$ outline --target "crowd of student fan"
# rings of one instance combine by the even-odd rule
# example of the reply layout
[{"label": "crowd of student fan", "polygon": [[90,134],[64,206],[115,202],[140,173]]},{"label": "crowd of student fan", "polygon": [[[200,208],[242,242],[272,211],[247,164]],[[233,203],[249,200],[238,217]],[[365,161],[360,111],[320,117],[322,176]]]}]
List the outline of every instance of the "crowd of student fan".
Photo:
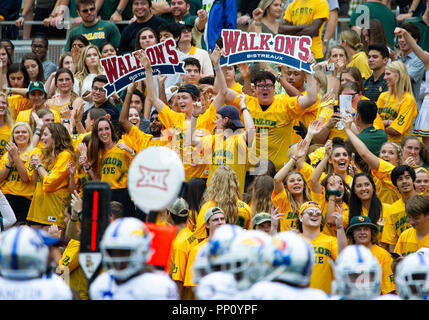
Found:
[{"label": "crowd of student fan", "polygon": [[[418,263],[429,263],[423,253],[417,261],[414,253],[429,246],[429,53],[419,46],[420,30],[410,21],[393,30],[399,44],[396,50],[387,40],[379,20],[371,20],[370,28],[356,31],[354,27],[340,32],[339,44],[326,48],[320,37],[327,16],[318,27],[319,33],[313,38],[314,74],[266,62],[221,67],[222,41],[218,38],[215,49],[207,51],[200,44],[207,17],[200,12],[192,17],[187,1],[181,14],[172,13],[170,23],[151,13],[151,0],[133,0],[132,8],[136,21],[125,27],[121,36],[115,24],[97,18],[94,0],[77,1],[77,12],[83,23],[73,29],[57,66],[47,59],[48,39],[42,34],[34,34],[31,51],[15,62],[12,42],[3,38],[0,44],[0,131],[0,188],[14,213],[1,216],[2,238],[0,297],[9,298],[1,288],[17,276],[10,268],[8,246],[19,231],[25,239],[51,239],[43,231],[62,239],[62,243],[45,252],[50,264],[80,298],[166,299],[170,298],[195,299],[245,297],[255,299],[294,299],[293,290],[299,290],[305,299],[324,299],[330,294],[353,298],[400,297],[407,299],[418,296],[403,293],[407,285],[399,275],[417,270]],[[150,146],[163,146],[174,149],[183,160],[186,184],[180,197],[172,206],[158,213],[156,224],[176,224],[178,232],[173,244],[167,274],[151,270],[146,264],[151,239],[143,223],[148,215],[135,206],[127,190],[128,169],[136,154]],[[88,282],[78,262],[80,230],[81,195],[86,181],[107,181],[112,189],[112,216],[102,242],[104,270],[88,290]],[[107,98],[103,86],[108,82],[100,63],[100,58],[135,51],[147,74],[146,78]],[[262,1],[254,12],[249,32],[288,33],[295,27],[291,12],[300,2],[296,0],[287,8],[280,24],[281,0]],[[186,73],[182,75],[154,75],[144,49],[173,37]],[[376,280],[349,292],[344,288],[353,285],[346,272],[359,274],[360,263],[377,276]],[[119,249],[131,251],[136,257],[129,260],[116,256]],[[112,231],[124,239],[122,246],[112,246]],[[352,111],[342,111],[343,97],[350,98]],[[135,234],[143,250],[138,252],[132,239]],[[401,268],[395,266],[407,256],[410,262]],[[42,269],[36,278],[46,272],[47,261],[41,261]],[[134,295],[127,295],[125,287],[136,287]],[[426,271],[427,280],[417,286],[429,288],[429,275]],[[93,32],[103,29],[103,37],[95,37]],[[338,261],[335,270],[330,260]]]}]

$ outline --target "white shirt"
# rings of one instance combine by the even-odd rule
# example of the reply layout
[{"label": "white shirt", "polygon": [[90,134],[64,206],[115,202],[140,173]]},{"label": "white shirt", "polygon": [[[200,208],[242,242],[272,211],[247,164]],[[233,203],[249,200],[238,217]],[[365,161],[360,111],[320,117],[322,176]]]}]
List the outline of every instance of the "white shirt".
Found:
[{"label": "white shirt", "polygon": [[40,278],[28,280],[14,280],[0,277],[0,300],[72,300],[72,292],[69,286],[65,282],[64,280],[55,274],[51,274],[51,275]]},{"label": "white shirt", "polygon": [[247,295],[247,299],[252,300],[327,300],[328,298],[327,294],[321,290],[312,288],[300,288],[291,286],[284,283],[267,281],[261,281],[256,283],[248,290]]},{"label": "white shirt", "polygon": [[236,299],[238,294],[236,287],[237,283],[233,275],[229,273],[223,272],[213,272],[203,277],[198,283],[196,290],[196,295],[199,300],[229,300]]},{"label": "white shirt", "polygon": [[91,300],[175,300],[179,299],[177,286],[173,280],[164,272],[147,272],[137,276],[119,285],[115,281],[113,276],[110,271],[107,271],[98,276],[91,285],[89,289],[89,295]]}]

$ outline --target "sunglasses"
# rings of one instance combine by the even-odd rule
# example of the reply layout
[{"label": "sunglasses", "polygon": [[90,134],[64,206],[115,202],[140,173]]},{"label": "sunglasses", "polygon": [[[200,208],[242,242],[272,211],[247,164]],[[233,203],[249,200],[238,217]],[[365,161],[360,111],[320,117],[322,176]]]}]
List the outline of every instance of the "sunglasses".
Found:
[{"label": "sunglasses", "polygon": [[95,11],[95,7],[91,7],[86,9],[80,10],[78,11],[81,12],[83,12],[81,13],[87,14],[87,13]]}]

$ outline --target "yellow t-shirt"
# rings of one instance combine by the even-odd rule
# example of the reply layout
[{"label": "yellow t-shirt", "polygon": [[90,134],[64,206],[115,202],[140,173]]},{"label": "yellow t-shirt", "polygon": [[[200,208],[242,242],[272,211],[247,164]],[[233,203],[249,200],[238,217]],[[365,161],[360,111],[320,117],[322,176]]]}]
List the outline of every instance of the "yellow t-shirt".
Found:
[{"label": "yellow t-shirt", "polygon": [[[208,177],[208,164],[201,163],[198,156],[196,160],[194,157],[193,148],[184,148],[184,137],[187,133],[190,121],[186,120],[186,116],[185,113],[172,111],[166,104],[164,106],[159,114],[159,119],[166,129],[163,133],[171,137],[171,141],[164,146],[169,147],[179,155],[183,162],[185,171],[185,181],[187,181],[193,177],[206,178]],[[200,129],[201,136],[212,134],[215,126],[216,110],[212,102],[208,110],[198,117],[196,125],[196,129]]]},{"label": "yellow t-shirt", "polygon": [[391,254],[387,251],[379,246],[374,244],[370,249],[371,253],[376,257],[382,269],[381,293],[382,294],[386,294],[396,290],[394,279],[394,275],[392,269],[392,264],[393,260]]},{"label": "yellow t-shirt", "polygon": [[15,121],[17,116],[19,113],[21,111],[32,108],[32,105],[30,101],[27,97],[17,94],[8,97],[8,102],[10,109],[11,107],[13,121],[14,120]]},{"label": "yellow t-shirt", "polygon": [[400,235],[406,230],[412,227],[408,220],[408,217],[405,211],[405,204],[402,198],[390,205],[390,210],[386,214],[384,218],[384,226],[381,238],[381,241],[388,244],[396,245]]},{"label": "yellow t-shirt", "polygon": [[[102,150],[101,155],[101,165],[99,168],[101,181],[109,182],[111,189],[122,189],[127,188],[127,184],[128,172],[132,157],[128,151],[121,149],[116,145],[109,150]],[[119,140],[118,143],[123,142],[123,140]]]},{"label": "yellow t-shirt", "polygon": [[204,244],[208,242],[207,238],[196,244],[191,248],[188,258],[188,261],[186,267],[185,277],[184,284],[182,284],[186,287],[192,287],[197,285],[193,279],[193,264],[195,260],[195,258],[198,252]]},{"label": "yellow t-shirt", "polygon": [[322,40],[321,35],[325,24],[329,17],[329,6],[327,1],[315,0],[295,0],[289,4],[282,18],[290,22],[294,25],[302,25],[300,24],[311,25],[315,19],[323,19],[324,21],[321,26],[317,35],[312,37],[312,45],[311,49],[314,55],[315,59],[319,59],[323,58],[322,44]]},{"label": "yellow t-shirt", "polygon": [[[47,169],[48,173],[42,181],[39,175],[36,185],[33,197],[26,220],[49,225],[55,224],[62,228],[66,227],[64,220],[64,213],[65,203],[70,200],[71,196],[68,188],[69,182],[69,173],[67,167],[69,161],[72,161],[72,156],[67,150],[63,150]],[[31,178],[35,171],[30,172]],[[42,163],[44,161],[42,157]]]},{"label": "yellow t-shirt", "polygon": [[[290,97],[285,94],[278,94],[274,96],[274,102],[264,111],[262,109],[257,97],[246,95],[246,105],[253,119],[256,131],[256,135],[252,147],[249,147],[249,164],[252,168],[260,159],[268,159],[272,161],[276,167],[276,171],[280,170],[289,159],[287,153],[288,149],[292,143],[293,126],[294,120],[301,116],[304,111],[299,105],[298,100],[298,96],[294,97]],[[237,96],[231,104],[239,108],[239,101]]]},{"label": "yellow t-shirt", "polygon": [[[312,192],[311,193],[312,200],[318,203],[322,210],[322,215],[324,220],[325,219],[326,220],[328,201],[325,200],[325,196],[324,193],[318,194],[320,193],[316,193]],[[349,224],[349,207],[345,202],[341,202],[343,227],[345,231],[346,230]],[[335,224],[331,225],[327,223],[326,222],[321,233],[323,233],[330,236],[336,237],[337,235],[337,229]],[[338,212],[338,208],[336,205],[336,212]]]},{"label": "yellow t-shirt", "polygon": [[[20,111],[17,116],[16,121],[17,122],[30,122],[30,120],[32,109],[25,109],[27,110]],[[59,113],[52,109],[48,109],[53,113],[54,117],[54,122],[60,123],[61,121],[61,117]]]},{"label": "yellow t-shirt", "polygon": [[79,134],[75,134],[71,135],[71,139],[74,150],[77,151],[77,146],[82,142],[85,137],[86,136],[91,134],[91,132],[84,132],[86,133]]},{"label": "yellow t-shirt", "polygon": [[405,256],[418,250],[423,247],[429,248],[429,234],[425,235],[422,239],[418,240],[416,231],[414,228],[410,228],[402,232],[400,235],[394,250],[394,252]]},{"label": "yellow t-shirt", "polygon": [[242,85],[238,82],[236,82],[229,88],[235,91],[240,94],[242,93],[243,85]]},{"label": "yellow t-shirt", "polygon": [[[194,234],[197,239],[202,239],[207,238],[207,234],[204,219],[204,214],[209,208],[217,206],[215,201],[208,201],[203,204],[200,210],[198,215],[195,229]],[[240,200],[237,200],[238,216],[237,220],[234,224],[238,225],[244,229],[251,229],[251,221],[252,217],[251,213],[251,209],[248,204]],[[233,222],[226,221],[226,223],[231,223]]]},{"label": "yellow t-shirt", "polygon": [[[304,123],[307,128],[309,127],[310,122],[316,119],[319,112],[320,102],[320,97],[318,94],[317,99],[317,101],[311,106],[303,111],[303,112],[299,117],[294,120],[293,126],[299,126],[300,121]],[[302,137],[297,134],[295,130],[293,130],[292,135],[292,143],[296,143],[302,140]],[[300,94],[303,96],[307,95],[307,91],[306,90]]]},{"label": "yellow t-shirt", "polygon": [[[334,278],[334,272],[329,261],[331,259],[335,261],[337,257],[338,253],[338,249],[337,238],[321,233],[317,237],[310,242],[313,246],[315,257],[312,274],[310,280],[310,288],[314,288],[322,290],[328,294],[332,293],[331,292],[331,283]],[[309,240],[304,237],[304,239]]]},{"label": "yellow t-shirt", "polygon": [[[78,291],[80,295],[83,300],[89,300],[88,291],[88,281],[83,270],[80,266],[78,258],[80,249],[80,241],[71,239],[67,245],[59,262],[59,266],[64,270],[62,275],[67,284],[72,288]],[[68,270],[65,270],[64,266],[68,268]]]},{"label": "yellow t-shirt", "polygon": [[417,108],[415,100],[412,93],[406,91],[403,95],[403,97],[399,102],[393,93],[392,93],[388,101],[389,91],[381,93],[377,101],[378,112],[383,120],[393,120],[393,123],[389,126],[401,134],[397,136],[392,136],[388,134],[388,141],[394,142],[399,145],[403,137],[410,134],[414,120],[417,115]]},{"label": "yellow t-shirt", "polygon": [[359,51],[352,56],[352,61],[346,66],[347,68],[352,67],[356,67],[361,73],[362,78],[367,79],[372,76],[372,71],[369,66],[368,63],[368,58],[365,52],[363,51]]},{"label": "yellow t-shirt", "polygon": [[280,220],[280,232],[285,231],[292,229],[296,229],[296,220],[298,217],[298,212],[293,211],[290,203],[285,189],[284,189],[279,193],[277,195],[274,189],[271,198],[274,207],[279,207],[278,212],[285,214]]},{"label": "yellow t-shirt", "polygon": [[379,166],[378,170],[371,169],[371,173],[373,174],[374,182],[376,186],[377,194],[378,197],[382,203],[391,204],[395,202],[401,198],[401,196],[397,188],[393,184],[391,180],[391,173],[395,166],[388,162],[380,158],[379,159]]},{"label": "yellow t-shirt", "polygon": [[[31,199],[34,193],[35,189],[35,185],[31,181],[23,182],[19,174],[15,163],[13,163],[8,175],[6,179],[2,183],[0,188],[3,194],[8,194],[25,197]],[[33,169],[30,164],[31,156],[35,153],[40,153],[40,150],[36,149],[32,149],[32,151],[24,152],[19,156],[27,170],[27,174],[31,177]],[[3,155],[0,161],[0,169],[1,171],[9,161],[7,153]]]},{"label": "yellow t-shirt", "polygon": [[193,234],[188,227],[184,227],[177,235],[173,242],[169,261],[168,272],[171,276],[173,280],[178,281],[184,282],[185,278],[186,268],[190,251],[193,246],[197,244],[197,240]]},{"label": "yellow t-shirt", "polygon": [[247,158],[247,144],[244,138],[244,133],[238,133],[232,135],[225,139],[223,134],[208,135],[201,138],[201,154],[210,157],[208,160],[210,162],[209,167],[209,173],[207,183],[208,184],[213,174],[218,167],[223,165],[227,165],[233,169],[237,176],[240,187],[240,192],[244,194]]},{"label": "yellow t-shirt", "polygon": [[3,156],[7,152],[5,148],[6,148],[7,143],[10,141],[12,128],[7,124],[5,124],[1,127],[0,128],[0,156]]}]

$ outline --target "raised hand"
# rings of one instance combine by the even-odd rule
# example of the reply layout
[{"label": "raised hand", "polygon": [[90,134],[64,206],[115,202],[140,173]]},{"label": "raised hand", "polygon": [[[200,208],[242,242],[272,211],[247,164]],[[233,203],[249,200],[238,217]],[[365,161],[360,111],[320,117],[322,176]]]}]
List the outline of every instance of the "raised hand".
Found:
[{"label": "raised hand", "polygon": [[212,52],[210,49],[210,59],[214,67],[219,66],[220,60],[222,55],[222,51],[217,44],[215,48]]},{"label": "raised hand", "polygon": [[143,67],[144,67],[146,71],[151,70],[151,64],[149,59],[146,53],[143,49],[136,51],[136,56],[139,60]]},{"label": "raised hand", "polygon": [[297,158],[295,159],[299,159],[305,157],[307,153],[308,149],[309,143],[307,140],[303,139],[296,145],[296,147],[294,155]]},{"label": "raised hand", "polygon": [[263,17],[264,12],[261,8],[257,8],[253,10],[252,15],[254,21],[257,22],[261,22]]}]

